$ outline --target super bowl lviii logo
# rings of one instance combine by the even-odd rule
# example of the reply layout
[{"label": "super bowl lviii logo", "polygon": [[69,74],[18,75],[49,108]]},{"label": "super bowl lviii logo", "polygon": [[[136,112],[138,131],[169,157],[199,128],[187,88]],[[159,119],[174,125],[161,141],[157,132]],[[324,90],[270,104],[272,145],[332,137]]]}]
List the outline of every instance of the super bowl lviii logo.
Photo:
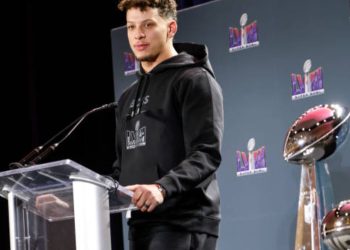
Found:
[{"label": "super bowl lviii logo", "polygon": [[131,75],[135,73],[139,70],[139,66],[138,62],[133,54],[129,52],[124,52],[124,75]]},{"label": "super bowl lviii logo", "polygon": [[140,121],[138,120],[135,124],[135,130],[127,130],[126,133],[126,149],[129,150],[137,148],[142,146],[146,146],[146,126],[140,127]]},{"label": "super bowl lviii logo", "polygon": [[248,17],[249,16],[245,13],[241,16],[240,21],[240,27],[230,27],[229,30],[229,52],[234,52],[245,49],[258,46],[259,44],[258,38],[258,34],[257,21],[254,21],[247,25]]},{"label": "super bowl lviii logo", "polygon": [[253,174],[262,173],[267,171],[265,152],[265,147],[263,146],[256,150],[254,150],[255,146],[255,140],[256,139],[252,138],[248,141],[247,147],[248,151],[248,155],[243,151],[236,151],[236,164],[237,176],[249,175]]},{"label": "super bowl lviii logo", "polygon": [[319,95],[324,93],[323,71],[321,67],[319,67],[311,72],[312,65],[311,58],[305,61],[303,68],[304,74],[297,74],[293,73],[291,74],[292,92],[292,100],[296,100],[316,95]]}]

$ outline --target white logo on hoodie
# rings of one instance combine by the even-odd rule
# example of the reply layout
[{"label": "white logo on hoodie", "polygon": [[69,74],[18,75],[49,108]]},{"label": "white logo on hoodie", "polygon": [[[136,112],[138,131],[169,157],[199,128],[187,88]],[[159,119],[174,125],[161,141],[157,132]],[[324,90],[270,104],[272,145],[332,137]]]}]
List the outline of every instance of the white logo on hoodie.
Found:
[{"label": "white logo on hoodie", "polygon": [[140,121],[138,120],[135,124],[135,129],[134,131],[128,130],[126,132],[126,148],[127,150],[134,149],[141,146],[145,146],[146,144],[146,128],[145,126],[140,128]]}]

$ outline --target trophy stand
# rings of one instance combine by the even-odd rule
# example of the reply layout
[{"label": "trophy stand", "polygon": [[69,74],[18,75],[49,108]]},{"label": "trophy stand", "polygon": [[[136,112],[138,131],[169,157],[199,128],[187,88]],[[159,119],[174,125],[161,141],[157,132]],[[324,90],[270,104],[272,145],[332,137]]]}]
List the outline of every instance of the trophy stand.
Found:
[{"label": "trophy stand", "polygon": [[323,218],[320,218],[319,197],[318,197],[316,181],[317,180],[316,173],[316,166],[315,162],[307,164],[303,164],[301,169],[300,184],[299,200],[298,205],[298,211],[296,231],[295,246],[295,250],[321,250],[320,237],[320,220]]}]

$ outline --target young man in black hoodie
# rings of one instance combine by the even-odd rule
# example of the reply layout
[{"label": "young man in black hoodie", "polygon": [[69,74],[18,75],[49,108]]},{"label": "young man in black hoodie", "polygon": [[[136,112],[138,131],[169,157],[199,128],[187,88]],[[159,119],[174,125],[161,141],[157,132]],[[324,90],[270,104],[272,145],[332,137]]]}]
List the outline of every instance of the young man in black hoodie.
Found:
[{"label": "young man in black hoodie", "polygon": [[128,222],[129,229],[130,250],[212,250],[216,249],[220,218],[220,196],[215,173],[221,162],[221,144],[223,132],[223,102],[221,89],[215,79],[214,74],[208,59],[207,49],[205,45],[191,44],[174,44],[173,40],[177,30],[175,0],[122,0],[117,7],[122,11],[126,11],[127,31],[130,47],[141,65],[138,80],[125,90],[118,102],[117,119],[117,159],[115,163],[115,178],[123,185],[133,192],[132,202],[139,208],[133,212]]}]

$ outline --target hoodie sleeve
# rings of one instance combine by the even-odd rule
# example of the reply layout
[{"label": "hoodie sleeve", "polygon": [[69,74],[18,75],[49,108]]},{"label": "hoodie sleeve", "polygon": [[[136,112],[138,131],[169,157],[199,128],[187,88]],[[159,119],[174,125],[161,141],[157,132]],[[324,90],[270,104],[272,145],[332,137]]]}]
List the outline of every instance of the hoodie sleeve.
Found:
[{"label": "hoodie sleeve", "polygon": [[169,196],[188,191],[198,186],[215,173],[221,162],[221,147],[223,132],[223,99],[221,89],[219,85],[213,77],[204,69],[196,69],[186,70],[182,79],[176,86],[175,91],[177,96],[180,114],[182,118],[183,133],[186,150],[186,158],[166,175],[156,182],[163,186]]}]

